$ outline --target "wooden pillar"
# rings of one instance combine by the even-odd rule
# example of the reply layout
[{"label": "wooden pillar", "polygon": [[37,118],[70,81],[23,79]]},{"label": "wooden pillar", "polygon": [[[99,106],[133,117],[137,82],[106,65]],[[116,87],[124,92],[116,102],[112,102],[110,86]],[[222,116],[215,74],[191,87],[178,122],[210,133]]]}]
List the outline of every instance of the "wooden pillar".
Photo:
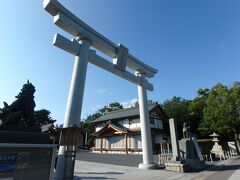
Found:
[{"label": "wooden pillar", "polygon": [[125,153],[128,154],[128,140],[127,142],[128,137],[126,133],[125,136]]},{"label": "wooden pillar", "polygon": [[162,155],[163,153],[163,143],[160,143],[161,153]]},{"label": "wooden pillar", "polygon": [[103,149],[102,145],[103,147],[103,138],[101,136],[100,147],[100,151],[102,154]]},{"label": "wooden pillar", "polygon": [[129,140],[128,138],[129,142],[129,146],[128,148],[131,152],[132,145],[131,140],[132,142],[131,137],[128,136]]}]

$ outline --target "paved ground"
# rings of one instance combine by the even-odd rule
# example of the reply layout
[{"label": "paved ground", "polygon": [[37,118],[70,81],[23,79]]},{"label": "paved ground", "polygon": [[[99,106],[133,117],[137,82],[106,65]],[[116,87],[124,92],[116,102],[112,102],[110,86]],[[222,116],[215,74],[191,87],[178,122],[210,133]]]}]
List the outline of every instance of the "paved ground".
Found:
[{"label": "paved ground", "polygon": [[198,179],[199,180],[203,180],[201,179],[210,180],[240,180],[240,159],[238,158],[233,158],[235,159],[231,159],[224,161],[223,161],[200,173],[199,172]]},{"label": "paved ground", "polygon": [[105,179],[136,180],[134,179],[141,180],[163,179],[169,180],[172,179],[172,180],[176,179],[181,180],[189,180],[193,178],[192,174],[188,173],[189,174],[171,172],[163,170],[141,170],[136,167],[126,166],[122,166],[106,164],[82,161],[76,161],[75,168],[75,175],[78,176],[74,179],[79,180],[79,179],[84,180],[90,180],[88,179],[95,180],[99,179],[103,180]]},{"label": "paved ground", "polygon": [[136,166],[141,160],[141,155],[137,155],[105,154],[91,154],[84,152],[86,153],[78,153],[76,162],[75,167],[75,171],[76,179],[86,180],[110,179],[114,179],[135,180],[133,179],[144,180],[158,179],[165,180],[191,180],[189,179],[202,180],[204,179],[209,180],[240,180],[240,159],[230,159],[217,164],[206,170],[199,173],[179,173],[162,170],[161,169],[155,170],[139,170]]},{"label": "paved ground", "polygon": [[[90,153],[87,151],[81,151],[77,153],[76,159],[78,160],[91,162],[95,162],[109,164],[117,165],[126,166],[138,167],[138,164],[142,163],[142,155],[136,155],[116,154],[106,154],[94,153]],[[158,155],[154,155],[154,162],[157,163],[158,163]]]}]

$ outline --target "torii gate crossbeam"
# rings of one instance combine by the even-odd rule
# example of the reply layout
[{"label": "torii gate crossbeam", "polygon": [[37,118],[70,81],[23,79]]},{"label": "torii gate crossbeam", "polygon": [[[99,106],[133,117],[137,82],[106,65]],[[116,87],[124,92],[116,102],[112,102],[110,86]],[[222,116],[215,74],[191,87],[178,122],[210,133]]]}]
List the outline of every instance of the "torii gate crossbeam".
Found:
[{"label": "torii gate crossbeam", "polygon": [[[79,125],[79,121],[81,114],[82,105],[88,61],[93,64],[133,83],[138,85],[139,105],[141,128],[142,147],[143,155],[143,163],[139,164],[139,168],[146,169],[154,168],[152,149],[152,144],[148,110],[147,95],[147,90],[153,91],[153,85],[148,82],[146,78],[152,78],[157,72],[157,70],[147,65],[128,53],[128,49],[121,45],[117,45],[112,42],[89,26],[78,18],[63,6],[56,0],[44,0],[43,4],[45,10],[51,14],[54,18],[54,24],[69,33],[75,37],[72,41],[58,34],[55,35],[53,45],[66,51],[75,56],[75,60],[71,83],[64,121],[64,127],[68,127],[74,125]],[[60,146],[59,150],[57,167],[56,172],[55,179],[63,179],[64,171],[64,164],[68,164],[64,156],[65,148],[64,146]],[[112,58],[114,62],[110,62],[103,58],[97,55],[95,50],[90,49],[91,46]],[[126,70],[126,66],[131,69],[136,73],[134,74]],[[67,174],[72,172],[65,172]]]}]

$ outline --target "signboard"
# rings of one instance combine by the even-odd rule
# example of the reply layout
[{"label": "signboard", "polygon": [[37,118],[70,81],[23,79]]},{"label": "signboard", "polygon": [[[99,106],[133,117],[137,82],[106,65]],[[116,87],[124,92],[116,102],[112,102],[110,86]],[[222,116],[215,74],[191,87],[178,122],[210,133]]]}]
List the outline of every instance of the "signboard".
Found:
[{"label": "signboard", "polygon": [[62,128],[61,131],[60,142],[59,142],[61,146],[83,146],[83,133],[80,128],[76,127],[71,127],[67,128]]},{"label": "signboard", "polygon": [[12,172],[16,167],[17,157],[17,153],[0,153],[0,175],[1,173],[5,173]]},{"label": "signboard", "polygon": [[48,179],[52,179],[56,149],[55,145],[49,144],[16,144],[12,143],[6,144],[0,143],[0,180],[5,180],[16,179],[20,180],[31,179],[37,180]]}]

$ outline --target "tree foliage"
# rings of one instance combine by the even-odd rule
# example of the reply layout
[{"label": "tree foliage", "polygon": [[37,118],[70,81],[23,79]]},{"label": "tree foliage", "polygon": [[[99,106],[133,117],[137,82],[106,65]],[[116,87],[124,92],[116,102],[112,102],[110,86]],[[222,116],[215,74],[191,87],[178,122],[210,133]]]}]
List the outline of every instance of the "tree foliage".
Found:
[{"label": "tree foliage", "polygon": [[230,88],[219,83],[218,83],[210,89],[200,89],[197,91],[198,95],[191,100],[187,100],[180,97],[174,97],[170,100],[166,100],[163,104],[163,108],[165,112],[170,118],[172,117],[176,119],[178,124],[178,132],[180,137],[182,137],[182,124],[185,122],[189,122],[191,127],[191,131],[195,134],[202,137],[208,137],[211,133],[215,132],[221,134],[223,137],[232,138],[240,133],[240,82],[235,82]]},{"label": "tree foliage", "polygon": [[51,114],[50,111],[49,111],[45,109],[40,109],[42,110],[38,110],[34,112],[34,126],[37,127],[41,127],[43,125],[52,124],[57,120],[53,120],[51,116],[49,115]]},{"label": "tree foliage", "polygon": [[199,136],[200,134],[198,130],[199,126],[200,123],[203,118],[203,108],[204,110],[206,100],[208,96],[209,91],[210,90],[206,88],[204,89],[199,89],[197,93],[198,93],[197,97],[196,97],[191,101],[189,101],[188,114],[188,118],[189,120],[192,133],[193,133]]},{"label": "tree foliage", "polygon": [[233,138],[235,133],[239,133],[240,117],[240,83],[236,82],[233,86],[229,88],[219,83],[214,86],[209,92],[208,97],[206,100],[204,109],[203,110],[203,119],[200,124],[199,130],[202,134],[206,136],[210,132],[214,132],[214,131],[219,133],[226,137]]},{"label": "tree foliage", "polygon": [[163,103],[162,107],[164,111],[170,119],[171,118],[175,118],[177,121],[177,126],[179,138],[183,137],[182,136],[182,131],[183,123],[187,121],[188,121],[189,117],[188,115],[188,111],[189,101],[180,97],[173,96],[175,97],[171,98],[173,99],[167,100]]},{"label": "tree foliage", "polygon": [[124,108],[123,107],[120,103],[116,102],[112,102],[114,103],[111,103],[106,106],[105,106],[97,111],[100,111],[96,113],[100,113],[102,115],[108,112],[119,110]]}]

